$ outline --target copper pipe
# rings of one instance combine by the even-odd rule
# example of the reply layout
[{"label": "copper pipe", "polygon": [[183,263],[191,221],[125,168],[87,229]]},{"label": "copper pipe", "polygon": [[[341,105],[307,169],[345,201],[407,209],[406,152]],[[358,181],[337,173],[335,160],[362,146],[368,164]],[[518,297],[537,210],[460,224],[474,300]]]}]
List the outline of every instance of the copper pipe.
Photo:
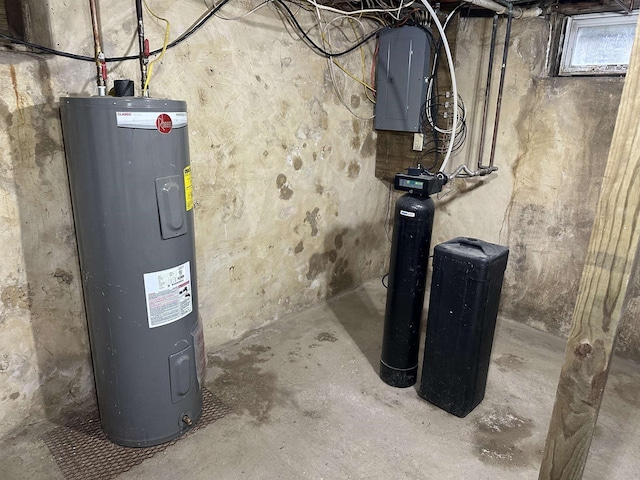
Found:
[{"label": "copper pipe", "polygon": [[106,93],[106,84],[105,79],[103,76],[103,70],[102,65],[104,62],[105,57],[101,45],[101,38],[96,4],[96,0],[89,0],[94,40],[96,65],[97,71],[97,80],[99,95],[103,97]]},{"label": "copper pipe", "polygon": [[136,0],[135,4],[136,8],[137,28],[139,44],[139,59],[141,75],[141,87],[142,95],[145,95],[145,86],[147,74],[147,67],[148,59],[145,52],[145,43],[144,26],[143,15],[142,0]]},{"label": "copper pipe", "polygon": [[485,90],[481,128],[481,134],[479,146],[477,163],[478,169],[483,168],[483,159],[486,131],[486,127],[488,114],[489,100],[491,89],[491,84],[493,69],[493,65],[496,42],[496,37],[498,25],[498,14],[496,13],[493,18],[492,32],[489,56],[487,78]]},{"label": "copper pipe", "polygon": [[494,159],[497,140],[503,92],[508,54],[512,21],[513,17],[512,14],[513,12],[511,6],[508,11],[507,18],[506,32],[505,37],[501,70],[495,116],[491,148],[489,164],[490,169],[494,164]]}]

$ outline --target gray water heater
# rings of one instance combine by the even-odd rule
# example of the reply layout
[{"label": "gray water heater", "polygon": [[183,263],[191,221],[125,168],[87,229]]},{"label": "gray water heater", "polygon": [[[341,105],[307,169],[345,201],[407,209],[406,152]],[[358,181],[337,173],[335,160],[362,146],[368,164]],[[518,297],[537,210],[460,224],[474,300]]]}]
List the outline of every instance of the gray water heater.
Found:
[{"label": "gray water heater", "polygon": [[126,446],[151,446],[173,439],[195,424],[201,415],[205,352],[201,325],[198,319],[191,170],[189,159],[186,103],[181,101],[126,97],[61,98],[60,106],[72,201],[98,403],[102,427],[111,441]]}]

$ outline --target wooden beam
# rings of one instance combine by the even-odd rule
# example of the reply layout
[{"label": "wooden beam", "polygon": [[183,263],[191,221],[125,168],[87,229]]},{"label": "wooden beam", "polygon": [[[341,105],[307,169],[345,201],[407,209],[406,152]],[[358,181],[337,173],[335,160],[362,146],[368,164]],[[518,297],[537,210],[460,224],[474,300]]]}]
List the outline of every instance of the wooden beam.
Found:
[{"label": "wooden beam", "polygon": [[393,182],[396,173],[400,172],[411,166],[415,166],[417,153],[412,150],[413,140],[413,134],[402,132],[379,131],[377,137],[375,174],[376,178],[386,181]]},{"label": "wooden beam", "polygon": [[606,383],[618,328],[624,312],[630,275],[639,256],[638,249],[640,238],[640,101],[640,29],[638,27],[623,91],[597,208],[596,215],[566,349],[539,477],[540,480],[581,479],[583,473]]},{"label": "wooden beam", "polygon": [[548,75],[552,77],[558,77],[559,69],[561,63],[562,41],[564,38],[564,26],[565,15],[558,13],[552,13],[549,15],[550,35],[548,50],[549,54],[547,62],[547,67]]}]

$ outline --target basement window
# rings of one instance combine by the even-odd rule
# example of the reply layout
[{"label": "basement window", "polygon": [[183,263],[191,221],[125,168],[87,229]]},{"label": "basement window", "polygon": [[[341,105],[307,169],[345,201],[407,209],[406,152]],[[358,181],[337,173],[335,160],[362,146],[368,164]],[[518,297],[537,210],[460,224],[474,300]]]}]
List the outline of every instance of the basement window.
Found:
[{"label": "basement window", "polygon": [[629,14],[609,13],[600,13],[568,16],[566,20],[558,74],[562,76],[585,75],[618,75],[626,73],[631,53],[639,13],[635,11]]}]

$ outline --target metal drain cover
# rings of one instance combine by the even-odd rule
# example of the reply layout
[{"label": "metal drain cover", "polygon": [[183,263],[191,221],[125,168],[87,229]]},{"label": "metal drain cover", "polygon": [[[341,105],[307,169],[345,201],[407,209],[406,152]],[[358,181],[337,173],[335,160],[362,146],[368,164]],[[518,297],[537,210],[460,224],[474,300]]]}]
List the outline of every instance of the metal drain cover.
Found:
[{"label": "metal drain cover", "polygon": [[42,436],[43,441],[49,449],[57,464],[67,479],[72,480],[109,480],[127,471],[158,453],[162,452],[183,438],[225,416],[231,411],[230,407],[218,399],[208,389],[203,389],[203,411],[200,419],[196,425],[182,436],[174,440],[158,446],[142,448],[134,448],[117,445],[108,440],[101,428],[98,411],[94,411],[75,420],[64,426],[58,427]]}]

